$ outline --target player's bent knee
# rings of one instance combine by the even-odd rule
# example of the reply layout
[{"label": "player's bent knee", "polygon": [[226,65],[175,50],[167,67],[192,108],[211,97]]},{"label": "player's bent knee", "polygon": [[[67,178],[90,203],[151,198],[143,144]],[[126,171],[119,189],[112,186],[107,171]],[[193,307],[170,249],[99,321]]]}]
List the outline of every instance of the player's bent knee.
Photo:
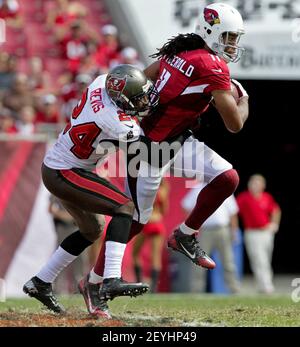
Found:
[{"label": "player's bent knee", "polygon": [[127,214],[131,216],[133,216],[133,215],[135,208],[134,203],[130,200],[125,204],[120,207],[116,208],[114,212],[116,214],[122,213],[123,214]]},{"label": "player's bent knee", "polygon": [[225,180],[229,195],[233,194],[238,186],[239,182],[239,176],[236,170],[235,169],[231,169],[222,173],[223,177],[224,181]]}]

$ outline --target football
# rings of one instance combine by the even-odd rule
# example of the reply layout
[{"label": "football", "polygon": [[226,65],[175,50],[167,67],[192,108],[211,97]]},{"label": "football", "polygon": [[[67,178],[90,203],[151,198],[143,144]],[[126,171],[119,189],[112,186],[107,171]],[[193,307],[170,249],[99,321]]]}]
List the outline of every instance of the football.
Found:
[{"label": "football", "polygon": [[231,92],[237,104],[240,98],[239,93],[237,88],[233,82],[231,82]]}]

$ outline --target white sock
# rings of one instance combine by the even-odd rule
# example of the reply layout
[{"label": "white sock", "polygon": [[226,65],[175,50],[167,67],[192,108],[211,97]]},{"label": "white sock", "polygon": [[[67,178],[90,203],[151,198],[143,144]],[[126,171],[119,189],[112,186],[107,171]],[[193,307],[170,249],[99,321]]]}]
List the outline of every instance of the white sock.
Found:
[{"label": "white sock", "polygon": [[179,228],[180,228],[180,231],[185,234],[190,235],[192,235],[198,232],[198,230],[195,230],[189,227],[184,223],[182,223]]},{"label": "white sock", "polygon": [[102,283],[103,281],[103,277],[98,275],[98,274],[95,273],[94,268],[90,271],[89,276],[89,281],[87,282],[94,284]]},{"label": "white sock", "polygon": [[48,261],[42,268],[38,274],[36,276],[43,281],[47,283],[53,283],[56,278],[65,267],[66,267],[78,257],[67,252],[62,248],[59,246],[58,248],[53,254]]},{"label": "white sock", "polygon": [[106,241],[105,263],[103,278],[120,278],[121,276],[121,270],[122,262],[126,246],[127,245],[122,243],[111,241]]}]

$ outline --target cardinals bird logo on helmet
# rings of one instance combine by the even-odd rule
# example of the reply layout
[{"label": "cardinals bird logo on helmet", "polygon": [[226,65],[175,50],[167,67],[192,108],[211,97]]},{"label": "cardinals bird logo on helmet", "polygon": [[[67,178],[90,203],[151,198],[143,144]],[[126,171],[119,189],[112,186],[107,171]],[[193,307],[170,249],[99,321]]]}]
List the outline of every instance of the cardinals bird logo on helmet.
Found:
[{"label": "cardinals bird logo on helmet", "polygon": [[220,20],[218,12],[216,10],[208,8],[205,8],[204,11],[204,15],[205,21],[211,25],[212,26],[216,24],[220,24]]}]

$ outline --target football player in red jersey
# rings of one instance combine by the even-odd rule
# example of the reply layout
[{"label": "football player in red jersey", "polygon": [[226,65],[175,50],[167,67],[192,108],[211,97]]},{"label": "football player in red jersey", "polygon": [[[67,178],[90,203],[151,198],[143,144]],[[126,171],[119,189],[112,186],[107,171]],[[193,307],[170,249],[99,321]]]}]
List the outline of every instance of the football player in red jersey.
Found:
[{"label": "football player in red jersey", "polygon": [[[231,93],[231,82],[229,70],[227,64],[231,62],[238,62],[244,50],[238,45],[240,38],[244,33],[243,21],[239,12],[234,8],[226,4],[216,3],[205,7],[200,14],[195,33],[177,36],[168,41],[154,56],[158,60],[145,69],[145,74],[155,82],[160,95],[160,103],[157,109],[148,117],[143,118],[141,126],[148,140],[156,142],[163,142],[182,141],[183,145],[171,161],[159,168],[154,178],[143,174],[143,165],[141,161],[140,171],[137,178],[128,177],[127,184],[127,190],[135,203],[136,209],[129,239],[131,239],[142,230],[151,215],[153,202],[162,177],[171,164],[176,170],[176,162],[180,163],[187,157],[191,158],[181,170],[192,174],[206,183],[205,188],[199,194],[196,205],[190,215],[170,237],[168,243],[169,247],[184,254],[196,264],[211,269],[215,267],[214,263],[201,248],[195,236],[203,222],[221,205],[224,200],[234,192],[239,182],[239,178],[237,173],[228,162],[203,143],[189,135],[188,129],[193,127],[199,116],[205,112],[212,100],[226,127],[229,131],[235,133],[240,131],[248,117],[248,96],[242,85],[235,81],[240,97],[238,104]],[[101,283],[104,263],[105,247],[102,248],[96,264],[89,275],[95,283]]]}]

